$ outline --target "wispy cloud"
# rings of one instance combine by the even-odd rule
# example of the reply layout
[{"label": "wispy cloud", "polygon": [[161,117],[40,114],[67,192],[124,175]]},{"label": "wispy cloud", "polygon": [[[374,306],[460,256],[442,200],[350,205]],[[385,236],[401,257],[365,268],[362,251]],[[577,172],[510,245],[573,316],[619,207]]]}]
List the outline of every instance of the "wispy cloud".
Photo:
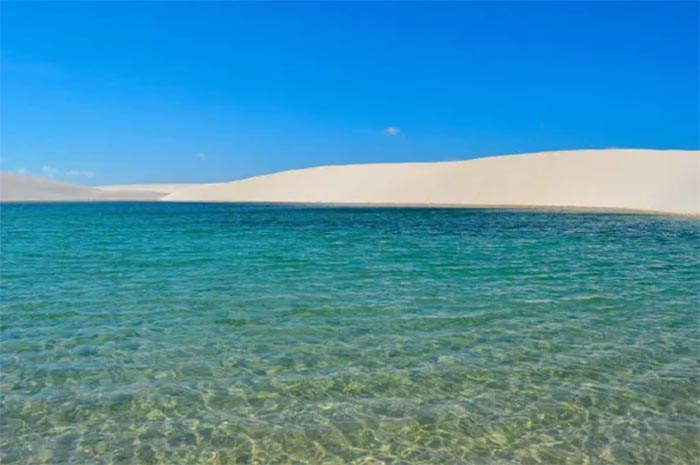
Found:
[{"label": "wispy cloud", "polygon": [[70,176],[81,177],[86,177],[90,178],[94,177],[95,173],[91,171],[73,169],[66,172],[66,174]]},{"label": "wispy cloud", "polygon": [[[54,177],[61,176],[80,177],[91,178],[95,176],[95,173],[87,170],[73,169],[63,172],[57,168],[53,167],[49,165],[44,165],[41,169],[42,175],[52,178]],[[16,171],[21,174],[27,174],[29,171],[25,168],[21,168]]]},{"label": "wispy cloud", "polygon": [[399,136],[403,134],[400,128],[393,126],[389,126],[383,130],[384,135],[388,136],[395,137]]},{"label": "wispy cloud", "polygon": [[19,174],[23,175],[27,175],[29,172],[26,168],[23,167],[16,169],[16,171]]},{"label": "wispy cloud", "polygon": [[44,165],[41,170],[42,174],[49,177],[54,177],[59,173],[59,169],[46,165]]},{"label": "wispy cloud", "polygon": [[196,157],[201,160],[205,160],[206,158],[206,154],[202,152],[196,154]]}]

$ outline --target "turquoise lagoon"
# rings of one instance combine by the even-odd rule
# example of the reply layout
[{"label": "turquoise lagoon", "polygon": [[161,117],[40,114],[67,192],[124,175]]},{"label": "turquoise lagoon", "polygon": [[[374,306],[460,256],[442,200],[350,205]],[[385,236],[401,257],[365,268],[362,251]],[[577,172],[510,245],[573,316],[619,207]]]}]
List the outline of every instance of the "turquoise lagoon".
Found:
[{"label": "turquoise lagoon", "polygon": [[0,463],[7,464],[257,463],[262,464],[694,464],[700,460],[700,222],[696,219],[630,214],[470,209],[355,208],[211,204],[110,203],[104,204],[11,204],[1,206]]}]

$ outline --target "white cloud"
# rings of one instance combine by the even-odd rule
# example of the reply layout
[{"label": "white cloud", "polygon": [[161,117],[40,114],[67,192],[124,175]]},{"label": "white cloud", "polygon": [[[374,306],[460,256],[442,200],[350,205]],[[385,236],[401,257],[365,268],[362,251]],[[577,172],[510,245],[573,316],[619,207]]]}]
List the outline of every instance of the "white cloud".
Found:
[{"label": "white cloud", "polygon": [[198,159],[202,160],[206,159],[206,154],[201,152],[200,153],[196,153],[198,154],[196,155]]},{"label": "white cloud", "polygon": [[[82,177],[91,178],[95,176],[95,173],[87,170],[73,169],[63,172],[57,168],[48,165],[44,165],[41,169],[41,172],[44,176],[52,178],[58,176],[65,175],[73,177]],[[21,168],[16,171],[21,174],[27,174],[28,170],[24,168]]]},{"label": "white cloud", "polygon": [[59,172],[60,171],[56,168],[46,165],[44,165],[41,170],[41,171],[45,176],[52,177],[56,176]]},{"label": "white cloud", "polygon": [[395,137],[401,135],[402,133],[401,129],[397,127],[391,126],[388,127],[383,130],[383,133],[388,136]]},{"label": "white cloud", "polygon": [[94,176],[94,172],[83,170],[72,169],[72,170],[67,171],[67,175],[71,176],[82,177],[86,177],[90,178]]}]

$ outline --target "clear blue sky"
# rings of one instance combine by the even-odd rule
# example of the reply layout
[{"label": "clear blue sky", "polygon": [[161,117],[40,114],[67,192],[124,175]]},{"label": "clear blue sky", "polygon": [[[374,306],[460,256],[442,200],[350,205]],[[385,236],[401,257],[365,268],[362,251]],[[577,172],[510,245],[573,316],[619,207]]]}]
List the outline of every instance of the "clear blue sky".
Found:
[{"label": "clear blue sky", "polygon": [[235,179],[273,171],[324,164],[391,161],[432,161],[554,149],[622,147],[698,149],[700,119],[698,2],[484,3],[102,3],[1,3],[2,168],[89,184],[140,182],[197,182]]}]

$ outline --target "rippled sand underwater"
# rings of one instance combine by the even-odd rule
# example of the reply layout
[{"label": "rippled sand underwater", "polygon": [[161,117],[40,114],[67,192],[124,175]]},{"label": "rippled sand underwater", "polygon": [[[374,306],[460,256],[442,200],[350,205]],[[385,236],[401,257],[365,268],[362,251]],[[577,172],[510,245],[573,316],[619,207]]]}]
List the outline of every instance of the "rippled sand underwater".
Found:
[{"label": "rippled sand underwater", "polygon": [[281,464],[691,464],[700,461],[700,221],[693,219],[644,215],[453,209],[350,208],[128,203],[124,204],[7,205],[1,207],[0,462],[4,464],[229,464],[238,463]]}]

